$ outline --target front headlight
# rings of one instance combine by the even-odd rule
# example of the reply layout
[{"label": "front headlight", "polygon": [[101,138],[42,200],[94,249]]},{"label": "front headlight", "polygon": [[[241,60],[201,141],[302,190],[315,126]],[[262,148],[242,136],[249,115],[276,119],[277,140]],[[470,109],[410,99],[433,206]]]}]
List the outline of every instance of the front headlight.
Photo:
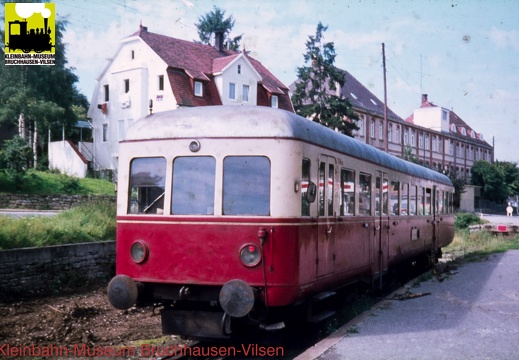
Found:
[{"label": "front headlight", "polygon": [[255,245],[253,244],[246,244],[241,248],[240,253],[240,257],[243,264],[248,267],[253,267],[257,265],[261,260],[261,252],[259,248]]},{"label": "front headlight", "polygon": [[138,240],[132,244],[130,251],[131,255],[133,261],[139,264],[144,262],[147,258],[148,254],[148,248],[145,242],[140,240]]}]

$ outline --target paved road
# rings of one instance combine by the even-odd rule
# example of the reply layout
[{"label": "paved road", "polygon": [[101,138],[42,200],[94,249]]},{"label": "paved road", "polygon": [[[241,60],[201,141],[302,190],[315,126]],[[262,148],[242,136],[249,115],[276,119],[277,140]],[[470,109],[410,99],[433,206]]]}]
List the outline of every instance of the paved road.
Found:
[{"label": "paved road", "polygon": [[432,293],[429,295],[403,301],[393,300],[385,300],[373,309],[347,324],[334,334],[299,356],[297,360],[341,360],[350,359],[361,360],[366,359],[372,360],[443,359],[448,360],[475,359],[510,360],[519,358],[519,249],[502,254],[492,255],[489,260],[478,263],[470,263],[462,266],[452,275],[442,282],[435,279],[424,282],[418,287],[409,288],[414,293]]},{"label": "paved road", "polygon": [[510,217],[503,215],[492,215],[484,214],[480,216],[481,218],[495,224],[506,224],[519,225],[519,216],[514,216]]},{"label": "paved road", "polygon": [[46,216],[48,217],[57,215],[61,211],[43,210],[34,210],[14,209],[0,209],[0,216],[5,216],[9,217],[18,218],[33,216]]}]

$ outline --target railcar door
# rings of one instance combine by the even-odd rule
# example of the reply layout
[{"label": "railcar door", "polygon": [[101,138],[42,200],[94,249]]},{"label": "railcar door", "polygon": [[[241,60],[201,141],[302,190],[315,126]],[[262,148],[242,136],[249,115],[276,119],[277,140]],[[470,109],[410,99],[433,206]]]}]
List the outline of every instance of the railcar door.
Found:
[{"label": "railcar door", "polygon": [[336,225],[334,208],[335,208],[336,168],[337,170],[335,158],[321,154],[319,161],[318,177],[319,181],[318,225],[317,261],[317,276],[323,276],[334,272],[335,250],[335,241]]},{"label": "railcar door", "polygon": [[374,235],[375,249],[377,249],[374,260],[375,270],[375,274],[380,278],[380,286],[382,286],[382,275],[386,272],[388,267],[389,247],[389,183],[386,173],[381,172],[376,178],[375,208],[376,212]]}]

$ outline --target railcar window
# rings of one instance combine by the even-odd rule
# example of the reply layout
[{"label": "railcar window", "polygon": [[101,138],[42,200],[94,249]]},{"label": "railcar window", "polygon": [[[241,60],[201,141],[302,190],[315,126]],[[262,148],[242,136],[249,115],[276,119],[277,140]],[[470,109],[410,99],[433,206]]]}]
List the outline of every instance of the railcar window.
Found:
[{"label": "railcar window", "polygon": [[224,158],[223,169],[223,215],[270,215],[270,192],[271,176],[270,161],[267,157],[259,156],[232,156]]},{"label": "railcar window", "polygon": [[310,204],[307,199],[307,194],[308,186],[310,179],[310,172],[311,164],[309,159],[303,159],[302,164],[302,171],[301,194],[301,216],[310,216]]},{"label": "railcar window", "polygon": [[215,180],[215,158],[207,156],[197,156],[193,157],[178,157],[174,159],[173,166],[172,196],[171,213],[175,215],[210,215],[214,214]]},{"label": "railcar window", "polygon": [[334,181],[334,165],[330,164],[329,165],[328,173],[327,190],[326,188],[327,194],[328,215],[332,215],[334,206],[333,201],[334,195],[333,197]]},{"label": "railcar window", "polygon": [[139,158],[133,159],[130,165],[130,183],[129,190],[128,213],[135,214],[163,214],[164,204],[165,179],[166,171],[166,159],[161,157],[156,157],[152,158]]},{"label": "railcar window", "polygon": [[426,190],[425,188],[425,215],[430,215],[432,214],[431,207],[432,203],[431,198],[431,193],[432,195],[431,189],[427,188]]},{"label": "railcar window", "polygon": [[435,214],[439,214],[440,208],[440,190],[436,190],[435,195],[434,210]]},{"label": "railcar window", "polygon": [[[388,179],[384,178],[382,182],[382,214],[387,216],[388,212]],[[375,196],[376,210],[376,215],[379,215],[380,209],[380,202],[381,178],[377,176],[376,181],[376,192]]]},{"label": "railcar window", "polygon": [[418,215],[423,215],[424,213],[424,202],[425,198],[424,195],[424,191],[425,189],[421,187],[419,187],[418,190],[417,205],[418,203]]},{"label": "railcar window", "polygon": [[410,194],[409,199],[410,203],[409,210],[409,215],[413,216],[417,214],[417,201],[418,197],[417,190],[417,186],[415,185],[411,185],[410,190]]},{"label": "railcar window", "polygon": [[325,215],[325,168],[326,164],[322,161],[319,168],[319,213],[320,217]]},{"label": "railcar window", "polygon": [[400,215],[400,210],[399,193],[400,185],[398,181],[391,181],[390,186],[390,210],[392,215]]},{"label": "railcar window", "polygon": [[354,215],[355,203],[355,172],[350,170],[341,169],[341,184],[342,188],[341,201],[341,207],[340,214],[341,216],[348,215]]},{"label": "railcar window", "polygon": [[400,214],[401,216],[405,216],[409,215],[409,193],[408,188],[409,190],[409,185],[406,183],[402,183],[401,185],[400,202],[401,200],[400,210]]},{"label": "railcar window", "polygon": [[371,215],[371,175],[361,173],[359,176],[359,215]]}]

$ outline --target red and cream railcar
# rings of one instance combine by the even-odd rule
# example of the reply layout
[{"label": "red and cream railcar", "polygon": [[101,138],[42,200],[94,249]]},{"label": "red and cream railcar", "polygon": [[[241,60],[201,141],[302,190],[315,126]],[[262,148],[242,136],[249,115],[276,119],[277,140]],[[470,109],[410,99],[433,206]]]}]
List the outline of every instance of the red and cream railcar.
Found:
[{"label": "red and cream railcar", "polygon": [[227,337],[236,323],[248,321],[263,325],[270,320],[263,315],[281,307],[303,302],[349,282],[364,278],[379,278],[390,266],[424,254],[435,255],[453,238],[452,185],[447,176],[397,158],[286,111],[254,106],[219,106],[184,109],[150,115],[134,124],[119,147],[119,185],[117,216],[117,274],[108,286],[108,298],[116,308],[125,309],[137,304],[153,302],[165,306],[161,313],[163,333],[198,337]]}]

